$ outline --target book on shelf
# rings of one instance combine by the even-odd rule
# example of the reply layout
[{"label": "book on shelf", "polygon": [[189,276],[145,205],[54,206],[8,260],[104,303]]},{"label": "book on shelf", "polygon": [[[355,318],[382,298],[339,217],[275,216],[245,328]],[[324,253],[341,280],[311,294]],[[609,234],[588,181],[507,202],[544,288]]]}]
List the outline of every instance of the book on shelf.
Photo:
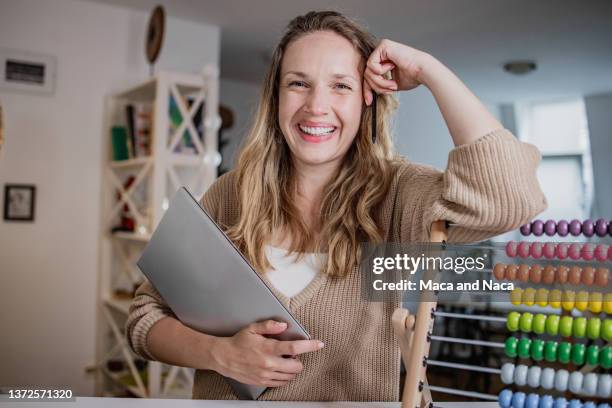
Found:
[{"label": "book on shelf", "polygon": [[128,140],[127,131],[125,127],[121,126],[114,126],[111,130],[112,156],[112,160],[116,161],[123,160],[127,160],[129,157],[128,144]]},{"label": "book on shelf", "polygon": [[127,128],[127,146],[129,158],[135,158],[147,156],[151,155],[152,133],[152,105],[147,103],[141,103],[137,104],[127,104],[125,108]]}]

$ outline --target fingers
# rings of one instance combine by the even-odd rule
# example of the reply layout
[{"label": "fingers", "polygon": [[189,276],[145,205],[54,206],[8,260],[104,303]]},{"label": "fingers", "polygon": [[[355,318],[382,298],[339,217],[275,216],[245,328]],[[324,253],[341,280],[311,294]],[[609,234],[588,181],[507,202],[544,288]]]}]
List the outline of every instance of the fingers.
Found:
[{"label": "fingers", "polygon": [[296,356],[304,353],[311,352],[319,350],[324,346],[323,342],[316,340],[298,340],[294,341],[275,341],[274,354],[281,356],[286,355]]},{"label": "fingers", "polygon": [[271,320],[265,320],[267,321],[257,322],[252,324],[248,326],[248,330],[253,333],[261,335],[270,335],[282,333],[287,327],[287,324],[283,322],[278,322]]},{"label": "fingers", "polygon": [[297,374],[301,372],[304,368],[302,363],[300,360],[293,358],[279,358],[274,360],[273,365],[274,363],[274,370],[280,372],[288,374]]},{"label": "fingers", "polygon": [[389,93],[397,90],[398,88],[397,83],[393,80],[387,79],[380,75],[374,74],[366,69],[366,71],[364,74],[366,80],[372,89],[378,93]]},{"label": "fingers", "polygon": [[364,79],[363,86],[363,93],[364,99],[366,106],[370,106],[373,100],[373,96],[371,87],[370,86],[367,81],[367,80]]}]

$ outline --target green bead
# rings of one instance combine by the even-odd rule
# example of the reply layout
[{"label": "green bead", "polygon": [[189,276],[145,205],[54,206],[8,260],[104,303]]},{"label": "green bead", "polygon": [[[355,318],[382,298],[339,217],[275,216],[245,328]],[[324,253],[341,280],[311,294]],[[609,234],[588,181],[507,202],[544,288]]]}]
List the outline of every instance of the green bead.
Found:
[{"label": "green bead", "polygon": [[586,352],[586,361],[588,365],[597,366],[599,363],[599,347],[596,345],[591,345],[587,347]]},{"label": "green bead", "polygon": [[573,346],[572,344],[571,357],[572,363],[576,365],[583,365],[585,361],[585,359],[586,347],[582,344],[574,344]]},{"label": "green bead", "polygon": [[612,368],[612,347],[610,346],[604,346],[600,352],[599,357],[599,362],[602,367],[607,370],[611,368]]},{"label": "green bead", "polygon": [[570,337],[572,334],[573,318],[570,316],[563,316],[560,318],[559,329],[559,334],[564,337]]},{"label": "green bead", "polygon": [[508,314],[507,319],[506,325],[509,331],[513,332],[518,330],[519,328],[519,321],[521,316],[519,312],[517,312],[513,311]]},{"label": "green bead", "polygon": [[530,358],[531,339],[527,338],[521,338],[518,343],[518,356],[521,358],[526,358],[524,359]]},{"label": "green bead", "polygon": [[543,359],[544,349],[544,341],[539,339],[536,339],[532,341],[531,348],[531,355],[532,359],[536,361],[540,361]]},{"label": "green bead", "polygon": [[533,319],[533,332],[537,334],[541,334],[545,332],[545,325],[547,318],[547,316],[543,314],[536,314]]},{"label": "green bead", "polygon": [[547,341],[545,345],[544,353],[544,357],[546,361],[551,362],[555,362],[557,359],[557,355],[558,343],[555,341]]},{"label": "green bead", "polygon": [[508,337],[505,342],[505,352],[508,357],[513,358],[517,356],[517,351],[518,339],[515,337]]},{"label": "green bead", "polygon": [[586,331],[587,321],[585,317],[578,317],[573,320],[573,329],[572,327],[573,336],[577,338],[584,338]]},{"label": "green bead", "polygon": [[548,315],[546,321],[546,332],[551,335],[555,337],[558,333],[559,327],[560,316],[556,315]]},{"label": "green bead", "polygon": [[603,322],[600,335],[601,335],[602,339],[607,342],[612,341],[612,319],[605,319]]},{"label": "green bead", "polygon": [[567,342],[561,342],[558,347],[558,361],[562,363],[568,363],[570,362],[571,350],[571,344]]},{"label": "green bead", "polygon": [[519,324],[520,326],[521,331],[527,333],[531,332],[532,328],[533,318],[533,314],[528,312],[526,312],[521,315]]},{"label": "green bead", "polygon": [[599,338],[600,334],[601,324],[601,320],[598,318],[591,318],[589,319],[588,320],[587,327],[586,332],[587,330],[587,336],[591,339],[595,340]]}]

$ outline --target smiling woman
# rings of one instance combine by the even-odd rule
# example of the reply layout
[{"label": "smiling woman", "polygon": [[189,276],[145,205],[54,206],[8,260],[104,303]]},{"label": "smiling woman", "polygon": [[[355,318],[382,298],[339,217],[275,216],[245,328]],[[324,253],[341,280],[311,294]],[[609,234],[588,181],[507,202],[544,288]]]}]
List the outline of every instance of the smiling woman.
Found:
[{"label": "smiling woman", "polygon": [[[223,375],[241,382],[271,387],[259,397],[264,400],[334,400],[395,401],[399,400],[400,350],[391,325],[391,315],[400,302],[399,294],[390,304],[363,300],[359,273],[360,243],[426,241],[432,221],[447,220],[455,224],[449,233],[449,241],[468,242],[479,240],[519,227],[547,206],[534,173],[541,157],[535,147],[516,140],[449,69],[427,53],[387,39],[378,42],[355,22],[336,12],[311,12],[292,20],[275,50],[252,127],[239,156],[237,168],[219,178],[203,196],[202,205],[229,236],[278,297],[316,340],[278,341],[271,337],[286,330],[286,325],[271,321],[254,323],[225,339],[193,331],[177,320],[157,291],[147,281],[138,289],[125,327],[130,348],[144,358],[196,368],[193,397],[204,399],[237,399]],[[433,93],[454,143],[445,172],[405,160],[394,153],[388,121],[397,103],[393,92],[412,89],[423,84]],[[377,92],[377,143],[371,144],[372,92]]]}]

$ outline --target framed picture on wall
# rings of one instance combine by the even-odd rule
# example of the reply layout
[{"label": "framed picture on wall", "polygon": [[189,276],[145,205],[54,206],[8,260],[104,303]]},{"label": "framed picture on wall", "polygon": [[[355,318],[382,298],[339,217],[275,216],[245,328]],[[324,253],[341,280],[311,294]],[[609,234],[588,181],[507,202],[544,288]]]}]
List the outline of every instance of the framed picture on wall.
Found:
[{"label": "framed picture on wall", "polygon": [[0,48],[0,88],[12,91],[37,93],[38,94],[53,94],[55,88],[56,66],[56,58],[53,56],[10,49]]},{"label": "framed picture on wall", "polygon": [[4,220],[9,221],[25,221],[34,222],[35,203],[36,189],[35,185],[6,184],[4,191]]}]

